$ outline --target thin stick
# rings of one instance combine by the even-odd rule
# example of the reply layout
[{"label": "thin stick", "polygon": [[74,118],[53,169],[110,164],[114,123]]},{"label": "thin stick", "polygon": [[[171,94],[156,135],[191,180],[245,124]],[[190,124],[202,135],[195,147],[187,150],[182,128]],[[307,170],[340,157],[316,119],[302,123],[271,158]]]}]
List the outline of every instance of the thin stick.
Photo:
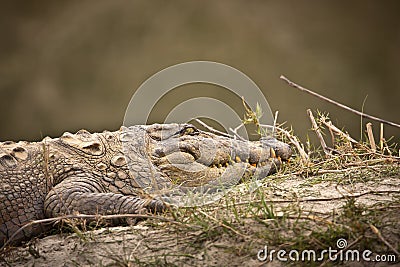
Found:
[{"label": "thin stick", "polygon": [[236,138],[236,137],[241,140],[244,141],[246,140],[238,134],[237,131],[239,129],[243,126],[244,126],[244,124],[240,124],[240,125],[235,128],[236,129],[229,128],[229,132],[230,131],[234,134],[234,138]]},{"label": "thin stick", "polygon": [[368,137],[372,151],[375,152],[376,150],[376,146],[373,133],[372,129],[372,125],[371,123],[367,123],[366,125],[366,129],[367,131]]},{"label": "thin stick", "polygon": [[369,225],[370,227],[373,232],[377,235],[380,240],[386,244],[386,246],[388,246],[399,258],[400,256],[400,255],[399,251],[395,250],[397,249],[395,248],[385,239],[384,238],[379,230],[380,229],[377,229],[374,225],[370,224]]},{"label": "thin stick", "polygon": [[331,137],[332,147],[335,147],[335,136],[333,131],[331,127],[328,127]]},{"label": "thin stick", "polygon": [[275,135],[275,129],[277,125],[277,120],[279,112],[278,109],[275,113],[274,122],[273,123],[273,127],[272,132],[273,130],[273,135]]},{"label": "thin stick", "polygon": [[289,85],[302,91],[310,94],[314,96],[346,110],[356,114],[362,117],[377,121],[383,123],[399,128],[400,128],[400,125],[396,123],[381,119],[364,113],[351,108],[347,106],[323,96],[303,87],[291,81],[287,78],[281,74],[280,79],[281,79],[288,83]]},{"label": "thin stick", "polygon": [[384,130],[383,123],[381,123],[380,126],[380,148],[383,153],[384,145]]},{"label": "thin stick", "polygon": [[350,135],[345,133],[338,128],[330,121],[326,121],[325,118],[321,118],[321,121],[324,125],[337,134],[345,138],[346,139],[350,142],[355,144],[359,143],[354,139],[353,139]]},{"label": "thin stick", "polygon": [[230,130],[232,131],[236,133],[237,133],[237,132],[240,128],[244,126],[244,125],[242,122],[240,125],[235,128],[236,129]]},{"label": "thin stick", "polygon": [[207,129],[211,132],[227,137],[232,138],[232,136],[226,133],[219,131],[215,129],[210,126],[209,126],[202,121],[198,119],[195,119],[196,123],[197,122]]},{"label": "thin stick", "polygon": [[[274,204],[283,203],[302,203],[321,202],[334,201],[352,198],[358,198],[367,195],[389,194],[399,194],[400,192],[399,190],[385,190],[381,191],[369,190],[371,191],[366,191],[361,193],[355,194],[343,195],[339,197],[321,198],[297,199],[291,200],[293,199],[270,199],[268,200],[269,202]],[[252,201],[247,201],[237,202],[231,205],[231,203],[229,206],[237,205],[236,206],[242,205],[246,205],[251,203],[255,204],[256,203],[260,203],[263,201],[261,200],[250,200]]]},{"label": "thin stick", "polygon": [[315,120],[311,110],[309,109],[307,109],[307,113],[310,119],[314,130],[320,142],[324,152],[326,156],[330,155],[330,153],[324,140],[319,127],[318,126]]},{"label": "thin stick", "polygon": [[[302,163],[307,164],[309,163],[309,158],[307,154],[304,150],[300,144],[300,142],[296,136],[289,134],[291,133],[279,127],[275,127],[275,128],[285,134],[286,136],[297,149],[299,152],[302,162]],[[258,126],[268,128],[274,127],[273,126],[261,124]]]},{"label": "thin stick", "polygon": [[93,219],[100,220],[104,219],[105,220],[109,219],[122,218],[133,218],[154,219],[158,219],[163,221],[174,222],[173,220],[164,217],[145,214],[123,214],[101,215],[94,215],[82,214],[78,214],[76,215],[67,215],[58,217],[35,220],[28,223],[19,228],[4,244],[0,249],[0,251],[6,247],[15,237],[18,234],[26,228],[33,225],[38,224],[52,223],[67,219]]}]

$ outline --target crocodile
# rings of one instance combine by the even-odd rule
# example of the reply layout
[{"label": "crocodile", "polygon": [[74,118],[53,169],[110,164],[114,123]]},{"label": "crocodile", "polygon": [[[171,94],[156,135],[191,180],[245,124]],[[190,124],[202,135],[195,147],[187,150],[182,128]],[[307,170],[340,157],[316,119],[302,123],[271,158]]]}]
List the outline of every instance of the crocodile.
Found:
[{"label": "crocodile", "polygon": [[164,200],[174,197],[170,189],[181,192],[186,190],[204,188],[207,184],[210,191],[226,180],[236,183],[254,176],[261,178],[273,173],[291,156],[290,146],[273,138],[263,138],[257,141],[247,141],[201,130],[190,124],[154,124],[124,127],[114,132],[91,133],[85,130],[80,130],[74,134],[66,132],[59,138],[46,137],[41,142],[13,141],[0,142],[0,247],[6,244],[18,244],[46,231],[49,226],[42,224],[28,224],[32,221],[71,214],[83,214],[96,215],[158,213],[167,209],[171,205]]}]

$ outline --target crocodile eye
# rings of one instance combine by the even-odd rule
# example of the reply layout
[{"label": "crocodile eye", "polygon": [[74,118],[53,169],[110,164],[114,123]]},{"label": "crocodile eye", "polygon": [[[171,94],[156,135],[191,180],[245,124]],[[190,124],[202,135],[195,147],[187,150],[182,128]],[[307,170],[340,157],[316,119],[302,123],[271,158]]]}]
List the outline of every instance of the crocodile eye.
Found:
[{"label": "crocodile eye", "polygon": [[198,129],[193,126],[189,126],[185,127],[185,128],[181,130],[180,135],[195,135],[199,134],[199,133]]}]

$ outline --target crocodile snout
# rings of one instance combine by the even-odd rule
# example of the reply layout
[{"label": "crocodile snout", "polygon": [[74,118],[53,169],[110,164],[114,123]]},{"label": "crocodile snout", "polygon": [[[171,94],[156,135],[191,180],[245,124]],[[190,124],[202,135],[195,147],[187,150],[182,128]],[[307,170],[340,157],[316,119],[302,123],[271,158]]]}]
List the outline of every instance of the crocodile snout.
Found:
[{"label": "crocodile snout", "polygon": [[152,138],[153,145],[150,154],[154,165],[170,179],[186,185],[193,184],[192,181],[198,181],[207,182],[215,180],[224,175],[237,176],[237,180],[251,177],[255,175],[259,178],[263,178],[268,175],[275,172],[281,166],[282,162],[288,160],[292,153],[289,145],[286,144],[273,138],[264,138],[259,141],[244,141],[217,135],[207,132],[200,131],[191,125],[180,125],[182,130],[173,129],[176,134],[168,134],[166,138]]},{"label": "crocodile snout", "polygon": [[267,137],[269,138],[262,138],[260,139],[260,143],[264,146],[270,147],[273,151],[274,152],[276,157],[280,157],[280,159],[286,161],[291,157],[292,153],[291,147],[287,144],[276,139],[272,137]]}]

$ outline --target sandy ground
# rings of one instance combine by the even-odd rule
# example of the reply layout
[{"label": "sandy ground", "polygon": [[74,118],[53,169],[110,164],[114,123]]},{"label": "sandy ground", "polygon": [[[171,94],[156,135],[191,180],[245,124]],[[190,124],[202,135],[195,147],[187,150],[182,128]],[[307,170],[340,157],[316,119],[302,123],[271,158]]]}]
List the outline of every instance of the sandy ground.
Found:
[{"label": "sandy ground", "polygon": [[[152,224],[144,221],[134,226],[104,228],[86,232],[82,237],[75,234],[57,234],[34,240],[28,244],[10,251],[5,257],[6,262],[2,261],[0,265],[11,266],[176,266],[280,266],[280,262],[263,263],[256,259],[257,251],[263,247],[259,239],[252,242],[248,238],[226,234],[222,234],[215,237],[204,237],[202,231],[190,230],[183,231],[178,227],[161,222],[156,222]],[[270,189],[267,197],[276,203],[275,206],[284,208],[293,204],[292,199],[298,199],[303,210],[313,210],[321,214],[331,214],[339,209],[345,202],[348,195],[357,196],[357,204],[370,205],[392,201],[400,196],[400,177],[391,177],[374,179],[341,185],[328,179],[324,182],[324,176],[319,176],[319,183],[315,182],[315,178],[302,178],[291,176],[284,179],[267,181],[265,185]],[[251,236],[260,225],[251,220],[245,220],[243,224],[238,226],[241,232]],[[383,233],[398,247],[399,243],[399,224],[394,226],[392,234],[387,232]]]}]

